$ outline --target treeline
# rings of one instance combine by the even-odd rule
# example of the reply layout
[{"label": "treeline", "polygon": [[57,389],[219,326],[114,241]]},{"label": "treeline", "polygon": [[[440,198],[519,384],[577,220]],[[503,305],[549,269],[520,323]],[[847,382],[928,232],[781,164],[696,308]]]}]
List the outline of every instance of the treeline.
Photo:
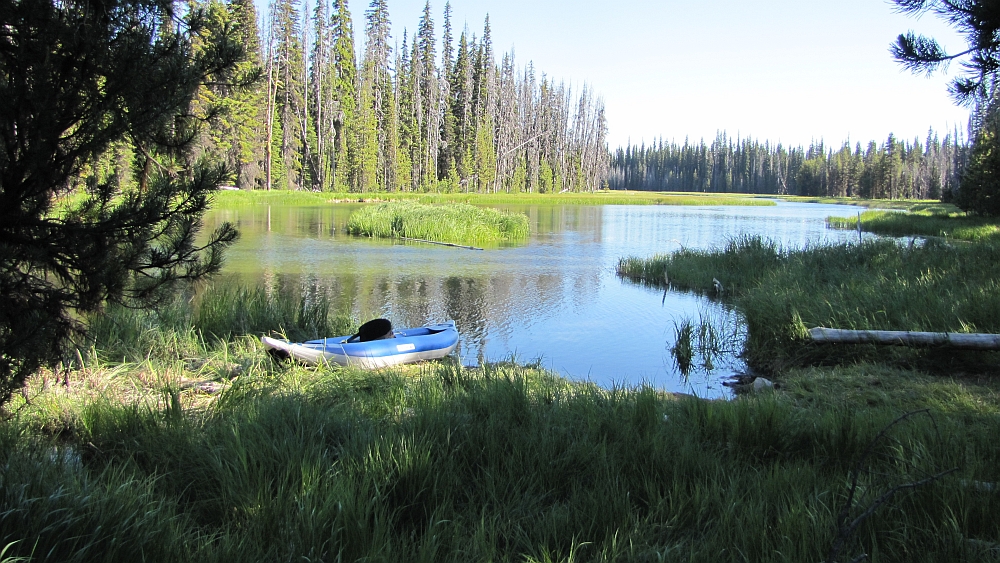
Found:
[{"label": "treeline", "polygon": [[957,191],[968,150],[959,132],[946,134],[942,140],[932,129],[922,144],[918,138],[910,142],[891,136],[880,144],[873,141],[865,146],[846,142],[836,149],[818,141],[807,147],[791,147],[748,139],[733,139],[721,132],[711,144],[686,142],[682,145],[661,139],[649,146],[642,145],[619,148],[612,157],[608,182],[612,189],[705,192],[720,192],[872,198],[948,198]]},{"label": "treeline", "polygon": [[[346,0],[273,0],[260,33],[253,0],[197,0],[215,19],[214,30],[239,36],[249,54],[240,72],[260,74],[254,88],[235,90],[225,79],[204,88],[192,109],[207,120],[192,158],[210,156],[225,162],[233,172],[232,183],[242,189],[279,189],[333,191],[403,191],[544,192],[596,190],[604,186],[610,154],[606,144],[607,128],[603,100],[585,85],[577,91],[527,65],[518,69],[512,51],[496,61],[488,16],[480,37],[465,30],[455,39],[450,4],[445,4],[440,52],[429,1],[413,35],[404,30],[401,39],[391,36],[387,0],[373,0],[364,15],[363,56],[356,57],[354,23]],[[82,173],[94,181],[113,175],[126,182],[143,162],[123,143]]]}]

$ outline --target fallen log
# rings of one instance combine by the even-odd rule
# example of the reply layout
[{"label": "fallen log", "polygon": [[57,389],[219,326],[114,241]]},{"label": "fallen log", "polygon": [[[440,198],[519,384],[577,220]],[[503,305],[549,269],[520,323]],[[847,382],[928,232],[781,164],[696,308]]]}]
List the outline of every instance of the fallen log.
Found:
[{"label": "fallen log", "polygon": [[891,345],[917,347],[944,347],[962,349],[985,350],[1000,350],[1000,334],[951,333],[899,331],[857,330],[837,329],[819,327],[808,330],[811,341],[825,343]]},{"label": "fallen log", "polygon": [[480,251],[485,250],[482,248],[452,243],[443,242],[407,237],[397,237],[398,239],[406,241],[438,245]]}]

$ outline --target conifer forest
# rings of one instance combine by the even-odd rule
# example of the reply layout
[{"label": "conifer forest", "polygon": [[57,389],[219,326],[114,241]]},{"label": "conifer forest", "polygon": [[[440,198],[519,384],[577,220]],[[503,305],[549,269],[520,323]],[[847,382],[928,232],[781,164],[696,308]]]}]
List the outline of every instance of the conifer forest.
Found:
[{"label": "conifer forest", "polygon": [[866,144],[845,142],[837,149],[818,141],[807,147],[790,147],[745,138],[734,139],[721,132],[711,144],[686,142],[682,145],[661,139],[650,145],[631,145],[617,150],[610,161],[609,186],[614,189],[703,192],[738,192],[743,193],[885,199],[911,198],[922,199],[949,199],[957,189],[967,155],[966,145],[960,132],[947,133],[943,138],[929,130],[926,140],[904,141],[892,135],[882,143],[871,141]]},{"label": "conifer forest", "polygon": [[[253,0],[195,0],[216,19],[216,27],[236,33],[248,54],[240,69],[245,77],[257,73],[252,88],[233,89],[222,81],[204,86],[195,102],[208,123],[191,158],[206,156],[225,162],[231,172],[230,184],[238,188],[351,192],[404,191],[538,193],[608,189],[888,198],[947,198],[957,190],[968,147],[960,131],[909,141],[890,135],[886,141],[829,146],[820,140],[807,147],[730,137],[721,131],[713,141],[659,141],[608,149],[608,121],[602,97],[589,85],[573,86],[516,59],[513,51],[499,55],[494,49],[488,15],[479,31],[457,30],[447,2],[438,20],[429,1],[415,27],[394,33],[387,0],[371,0],[357,26],[347,0],[271,0],[267,14],[257,14]],[[81,173],[80,180],[93,183],[130,181],[138,160],[127,143],[121,143]]]},{"label": "conifer forest", "polygon": [[[232,184],[238,188],[356,192],[384,191],[545,192],[597,190],[604,185],[610,156],[606,144],[607,126],[602,100],[588,86],[574,87],[536,71],[531,63],[519,66],[512,52],[498,55],[494,50],[488,16],[480,32],[454,29],[449,4],[443,10],[443,39],[439,45],[435,17],[429,2],[414,30],[393,35],[387,0],[372,0],[359,27],[346,0],[274,0],[259,22],[253,0],[200,0],[225,28],[238,30],[249,54],[244,71],[258,70],[261,76],[252,89],[236,92],[223,85],[205,87],[198,98],[207,107],[221,105],[226,109],[210,118],[197,154],[220,158],[233,171]],[[132,154],[122,145],[88,173],[92,176],[128,176]]]}]

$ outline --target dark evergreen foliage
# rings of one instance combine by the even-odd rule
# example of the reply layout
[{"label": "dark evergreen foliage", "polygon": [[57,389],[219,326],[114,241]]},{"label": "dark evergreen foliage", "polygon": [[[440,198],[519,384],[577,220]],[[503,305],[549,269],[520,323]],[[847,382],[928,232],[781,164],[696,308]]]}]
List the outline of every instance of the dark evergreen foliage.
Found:
[{"label": "dark evergreen foliage", "polygon": [[[192,99],[206,81],[242,85],[233,73],[244,55],[234,27],[220,27],[198,6],[180,14],[171,0],[14,0],[0,3],[0,163],[0,403],[40,366],[62,360],[66,344],[81,328],[81,315],[101,309],[107,302],[138,306],[153,304],[178,281],[199,279],[219,269],[223,250],[238,234],[228,223],[204,240],[197,237],[211,192],[227,177],[225,169],[193,154],[202,123],[216,114],[214,107],[193,108]],[[58,196],[68,193],[83,170],[115,146],[127,145],[134,155],[133,182],[122,184],[117,176],[90,175],[81,200],[57,205]]]},{"label": "dark evergreen foliage", "polygon": [[900,35],[891,50],[898,62],[915,72],[925,72],[929,74],[954,61],[960,61],[965,72],[951,82],[950,91],[959,103],[975,106],[971,127],[974,138],[968,169],[963,173],[961,188],[953,201],[967,212],[991,216],[1000,215],[1000,157],[998,153],[997,120],[1000,115],[997,76],[1000,71],[1000,4],[994,0],[893,0],[901,12],[911,14],[934,13],[945,20],[965,38],[969,48],[951,55],[934,39],[910,32]]},{"label": "dark evergreen foliage", "polygon": [[990,216],[1000,216],[1000,115],[993,115],[981,128],[971,149],[968,166],[962,177],[961,188],[954,201],[960,208],[979,215]]},{"label": "dark evergreen foliage", "polygon": [[430,2],[425,7],[415,34],[403,33],[402,47],[392,39],[388,1],[371,0],[365,13],[364,50],[360,60],[356,59],[350,13],[346,0],[336,0],[331,10],[324,0],[318,0],[312,15],[312,48],[307,52],[298,19],[303,10],[301,0],[276,0],[271,4],[264,61],[268,78],[263,145],[269,149],[266,187],[348,191],[522,191],[595,190],[604,186],[609,155],[606,144],[607,130],[602,100],[586,87],[575,91],[543,75],[538,81],[530,64],[521,74],[515,69],[512,54],[505,55],[502,69],[496,63],[488,17],[480,40],[467,29],[456,38],[452,30],[450,3],[444,6],[443,40],[439,60]]},{"label": "dark evergreen foliage", "polygon": [[949,55],[935,39],[916,34],[912,31],[900,35],[890,49],[897,61],[915,72],[933,72],[942,66],[956,60],[961,61],[966,73],[953,80],[950,89],[957,100],[963,103],[971,103],[992,96],[1000,63],[1000,5],[994,0],[893,0],[901,12],[916,15],[932,11],[946,21],[966,38],[968,49]]},{"label": "dark evergreen foliage", "polygon": [[696,144],[685,140],[683,145],[661,139],[648,147],[644,145],[619,148],[612,157],[609,184],[612,189],[705,192],[718,192],[872,198],[940,198],[956,189],[967,150],[957,133],[945,135],[942,141],[932,130],[925,141],[904,142],[892,135],[881,145],[871,141],[864,149],[860,143],[852,147],[846,142],[836,151],[819,140],[808,147],[787,147],[745,138],[733,140],[721,132],[709,146],[703,140]]}]

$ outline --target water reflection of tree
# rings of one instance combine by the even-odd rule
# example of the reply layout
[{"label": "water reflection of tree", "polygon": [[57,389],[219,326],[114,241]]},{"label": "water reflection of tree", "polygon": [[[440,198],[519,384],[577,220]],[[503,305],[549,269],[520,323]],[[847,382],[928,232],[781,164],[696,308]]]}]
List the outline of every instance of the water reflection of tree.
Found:
[{"label": "water reflection of tree", "polygon": [[413,324],[420,324],[434,319],[435,313],[432,306],[433,301],[428,289],[428,280],[422,277],[414,276],[406,276],[399,280],[397,287],[398,298],[395,302],[396,307],[406,320],[414,319]]},{"label": "water reflection of tree", "polygon": [[237,208],[216,208],[206,215],[204,222],[207,228],[211,228],[225,221],[233,222],[240,229],[244,239],[248,237],[251,241],[268,232],[286,235],[320,239],[332,238],[339,232],[343,232],[350,214],[359,208],[360,204],[339,204],[324,207],[255,205]]},{"label": "water reflection of tree", "polygon": [[[218,210],[208,221],[223,219],[238,222],[247,236],[226,269],[240,273],[239,282],[249,285],[265,284],[270,294],[297,299],[302,295],[326,294],[333,314],[348,313],[360,321],[377,316],[388,316],[396,326],[414,326],[451,319],[456,321],[463,337],[463,356],[474,357],[486,349],[488,340],[492,351],[503,350],[518,333],[557,314],[569,304],[579,307],[596,298],[600,285],[600,272],[590,268],[576,268],[579,245],[600,244],[602,236],[603,208],[576,206],[513,206],[528,214],[537,233],[562,237],[563,244],[542,243],[543,252],[522,254],[498,272],[496,264],[486,263],[481,273],[461,266],[469,256],[456,252],[443,262],[440,256],[432,259],[439,267],[425,269],[430,273],[394,271],[396,254],[338,253],[338,247],[323,240],[341,236],[339,227],[356,206],[272,208],[270,219],[271,233],[287,237],[267,235],[267,209],[263,206]],[[402,252],[402,264],[407,264],[414,249]],[[371,262],[375,255],[390,261],[382,263]],[[319,268],[314,272],[300,273],[312,266]],[[456,271],[450,271],[450,264],[457,264]]]},{"label": "water reflection of tree", "polygon": [[512,206],[506,209],[519,211],[527,214],[534,233],[547,234],[555,234],[571,232],[586,236],[581,242],[600,243],[602,236],[603,217],[602,219],[603,208],[598,206]]},{"label": "water reflection of tree", "polygon": [[414,326],[446,320],[455,320],[462,334],[463,354],[467,357],[475,357],[486,351],[488,341],[492,340],[493,347],[501,349],[516,332],[556,314],[565,303],[574,302],[578,305],[596,295],[600,281],[599,273],[588,271],[568,272],[569,276],[510,273],[474,277],[466,276],[439,277],[343,274],[333,277],[311,274],[279,274],[266,267],[258,278],[230,278],[230,283],[263,284],[273,298],[298,300],[304,296],[309,303],[323,294],[330,301],[332,314],[349,313],[359,321],[378,316],[387,316],[398,326]]},{"label": "water reflection of tree", "polygon": [[482,349],[485,343],[490,314],[489,307],[489,301],[486,290],[488,285],[482,280],[471,278],[448,277],[444,281],[443,287],[445,288],[447,313],[450,318],[454,319],[466,337],[466,342],[473,345],[478,349]]}]

